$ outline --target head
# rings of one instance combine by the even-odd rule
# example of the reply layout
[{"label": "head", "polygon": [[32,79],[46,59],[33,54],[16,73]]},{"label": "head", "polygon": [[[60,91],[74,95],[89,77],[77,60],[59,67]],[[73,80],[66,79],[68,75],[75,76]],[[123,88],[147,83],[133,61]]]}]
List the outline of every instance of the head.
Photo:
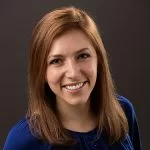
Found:
[{"label": "head", "polygon": [[[47,14],[37,25],[33,33],[33,39],[31,44],[30,57],[30,61],[29,68],[30,66],[29,75],[29,85],[31,90],[36,90],[30,94],[35,93],[37,97],[45,98],[49,98],[54,99],[54,93],[48,87],[46,76],[47,68],[47,62],[50,51],[52,47],[53,42],[61,36],[68,32],[68,31],[77,30],[85,34],[85,35],[93,47],[95,51],[97,59],[97,72],[97,78],[95,86],[94,85],[93,97],[97,97],[96,93],[102,89],[103,75],[108,72],[109,74],[109,70],[107,68],[108,64],[107,63],[107,59],[106,52],[103,45],[102,40],[99,35],[96,25],[92,19],[83,11],[73,7],[72,7],[60,9],[57,10]],[[53,101],[55,100],[51,100],[49,101]]]},{"label": "head", "polygon": [[[38,132],[46,139],[50,137],[49,141],[54,141],[58,135],[58,129],[59,127],[59,132],[62,136],[64,135],[62,129],[59,125],[60,123],[55,113],[55,109],[56,99],[53,89],[50,88],[48,81],[48,58],[52,51],[55,44],[61,37],[65,36],[69,33],[77,32],[86,38],[92,49],[95,56],[95,64],[94,62],[95,70],[95,75],[93,78],[93,84],[89,96],[91,100],[91,104],[90,104],[92,112],[99,116],[99,127],[102,128],[107,124],[108,126],[111,124],[108,119],[105,118],[108,112],[114,112],[110,105],[115,105],[111,100],[115,98],[114,88],[109,69],[108,61],[106,52],[101,38],[95,23],[87,13],[82,10],[78,9],[74,7],[67,7],[55,10],[45,15],[39,22],[36,26],[33,32],[30,51],[29,64],[29,94],[30,98],[29,109],[28,113],[31,118],[36,114],[39,116],[40,120],[50,118],[50,120],[44,128],[44,123],[39,124],[37,128]],[[56,136],[50,131],[55,131],[57,132]],[[49,134],[53,136],[45,135],[49,129]],[[75,77],[72,82],[79,80]],[[54,137],[54,140],[51,138]]]}]

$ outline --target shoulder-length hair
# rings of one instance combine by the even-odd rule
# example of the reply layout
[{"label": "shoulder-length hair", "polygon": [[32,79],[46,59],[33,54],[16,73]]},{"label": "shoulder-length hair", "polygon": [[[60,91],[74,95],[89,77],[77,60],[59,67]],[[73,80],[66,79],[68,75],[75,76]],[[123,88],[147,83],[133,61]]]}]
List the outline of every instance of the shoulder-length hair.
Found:
[{"label": "shoulder-length hair", "polygon": [[27,118],[31,132],[36,136],[52,144],[69,144],[72,140],[68,133],[66,129],[64,129],[60,120],[57,114],[55,102],[56,102],[54,94],[49,87],[46,80],[47,60],[48,55],[52,44],[55,38],[61,35],[70,30],[74,29],[79,30],[85,33],[90,40],[94,47],[97,55],[98,61],[97,78],[95,86],[91,94],[91,110],[99,118],[98,125],[98,129],[100,134],[103,130],[107,135],[108,139],[111,144],[120,140],[124,138],[128,131],[128,125],[126,117],[123,110],[120,105],[115,90],[109,67],[107,55],[101,38],[95,23],[91,17],[84,11],[80,9],[73,7],[63,7],[65,8],[60,8],[46,14],[38,23],[35,28],[33,32],[30,49],[29,56],[29,71],[28,75],[29,95],[29,105],[27,114]]}]

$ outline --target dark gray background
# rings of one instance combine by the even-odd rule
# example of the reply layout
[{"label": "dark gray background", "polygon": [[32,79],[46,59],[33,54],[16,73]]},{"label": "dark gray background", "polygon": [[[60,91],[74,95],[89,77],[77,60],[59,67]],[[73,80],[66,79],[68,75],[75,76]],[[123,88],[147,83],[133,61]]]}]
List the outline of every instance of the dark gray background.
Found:
[{"label": "dark gray background", "polygon": [[29,43],[31,36],[32,29],[40,18],[46,13],[56,7],[72,5],[82,8],[87,11],[93,16],[101,31],[104,44],[109,54],[110,61],[113,78],[114,78],[118,92],[129,99],[134,105],[138,118],[143,146],[144,150],[148,150],[149,148],[149,118],[150,112],[149,107],[150,103],[149,99],[150,95],[148,88],[150,84],[150,68],[149,64],[150,48],[149,39],[150,31],[149,29],[150,25],[149,20],[150,7],[148,4],[148,0],[107,0],[92,1],[82,0],[30,0],[26,1],[18,0],[1,0],[0,5],[0,101],[1,99],[0,108],[0,149],[2,149],[5,139],[11,127],[20,119],[24,116],[27,109],[28,98],[27,93],[27,73],[28,53]]}]

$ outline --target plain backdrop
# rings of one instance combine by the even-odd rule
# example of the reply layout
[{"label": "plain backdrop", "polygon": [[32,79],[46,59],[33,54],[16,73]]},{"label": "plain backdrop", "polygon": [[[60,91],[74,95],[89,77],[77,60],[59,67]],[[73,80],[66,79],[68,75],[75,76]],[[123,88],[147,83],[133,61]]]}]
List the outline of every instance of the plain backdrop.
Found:
[{"label": "plain backdrop", "polygon": [[53,9],[58,7],[74,5],[87,11],[95,20],[101,33],[104,44],[109,56],[112,75],[115,82],[118,93],[128,98],[133,103],[138,119],[140,130],[143,147],[144,150],[149,150],[149,129],[150,101],[149,99],[150,95],[149,89],[150,83],[150,67],[149,63],[150,51],[150,42],[149,38],[150,32],[150,7],[147,0],[106,0],[89,1],[85,0],[23,0],[1,0],[0,3],[0,149],[2,149],[5,140],[9,131],[15,123],[25,115],[27,108],[28,101],[27,82],[28,49],[32,31],[37,22],[41,19],[42,16]]}]

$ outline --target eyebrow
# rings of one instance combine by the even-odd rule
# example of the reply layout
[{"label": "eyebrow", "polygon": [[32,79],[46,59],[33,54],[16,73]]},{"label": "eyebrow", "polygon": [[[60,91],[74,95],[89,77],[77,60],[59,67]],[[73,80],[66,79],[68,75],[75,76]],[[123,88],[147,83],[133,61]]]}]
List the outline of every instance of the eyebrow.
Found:
[{"label": "eyebrow", "polygon": [[[81,48],[83,49],[79,49],[76,53],[75,51],[75,55],[79,54],[85,51],[89,50],[89,48]],[[63,57],[63,55],[62,54],[53,54],[49,56],[48,57],[49,60],[51,57],[57,58],[59,57]]]}]

